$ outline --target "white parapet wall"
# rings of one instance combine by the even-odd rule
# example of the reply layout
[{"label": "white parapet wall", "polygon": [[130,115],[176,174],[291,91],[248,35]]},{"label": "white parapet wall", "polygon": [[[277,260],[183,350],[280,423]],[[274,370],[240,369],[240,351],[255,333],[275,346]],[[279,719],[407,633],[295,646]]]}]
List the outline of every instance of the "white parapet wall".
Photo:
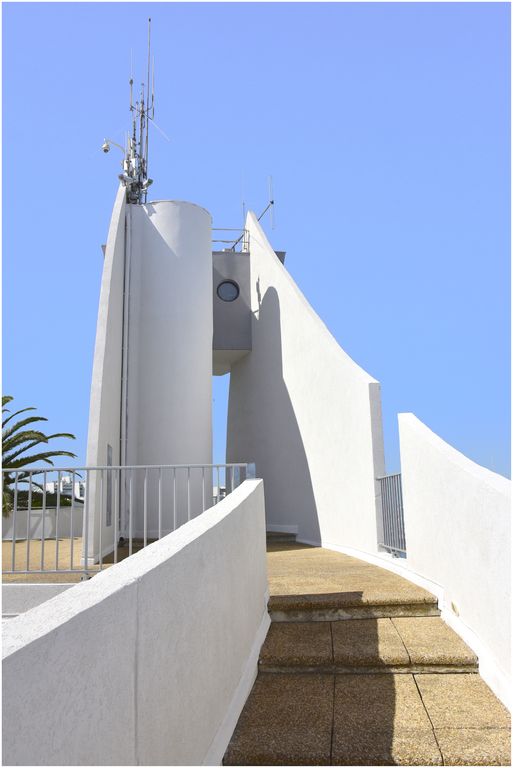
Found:
[{"label": "white parapet wall", "polygon": [[[105,251],[97,323],[90,398],[87,453],[87,466],[104,466],[108,464],[108,446],[112,449],[111,462],[114,466],[121,464],[120,447],[120,414],[123,335],[123,315],[125,280],[125,235],[126,189],[120,183],[113,208]],[[103,502],[100,498],[100,485],[96,474],[92,472],[88,489],[90,501],[89,536],[90,555],[98,554],[100,534],[98,517],[93,513],[101,508]],[[114,543],[114,527],[103,518],[101,536],[105,552],[111,551]]]},{"label": "white parapet wall", "polygon": [[91,579],[5,623],[3,645],[3,765],[186,765],[219,764],[256,675],[259,650],[268,628],[266,559],[263,484],[261,480],[247,480],[219,504],[166,537]]},{"label": "white parapet wall", "polygon": [[407,567],[416,574],[440,587],[439,600],[443,618],[461,634],[479,655],[481,674],[495,692],[507,705],[511,707],[511,484],[509,480],[474,463],[442,440],[412,414],[399,414],[399,428],[407,560]]},{"label": "white parapet wall", "polygon": [[245,223],[250,235],[252,333],[252,352],[231,367],[227,444],[227,461],[255,461],[258,476],[265,480],[267,528],[297,533],[299,540],[326,545],[344,545],[369,552],[377,552],[379,491],[375,478],[385,473],[379,383],[358,366],[342,349],[309,304],[271,247],[254,214],[250,212]]},{"label": "white parapet wall", "polygon": [[16,519],[13,521],[14,514],[2,518],[2,540],[13,540],[13,522],[15,526],[15,539],[20,540],[40,540],[44,538],[60,538],[79,537],[83,535],[83,503],[75,502],[73,506],[48,507],[44,510],[36,507],[30,509],[18,509],[16,513]]}]

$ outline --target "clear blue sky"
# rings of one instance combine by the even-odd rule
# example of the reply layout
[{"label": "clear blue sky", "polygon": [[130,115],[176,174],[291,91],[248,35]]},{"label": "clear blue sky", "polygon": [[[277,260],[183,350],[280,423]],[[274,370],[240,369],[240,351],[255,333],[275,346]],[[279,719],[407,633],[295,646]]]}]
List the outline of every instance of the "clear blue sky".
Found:
[{"label": "clear blue sky", "polygon": [[[288,270],[343,348],[381,383],[388,471],[399,469],[396,412],[411,411],[447,441],[482,465],[509,476],[510,460],[510,8],[508,3],[206,3],[3,3],[3,354],[4,392],[14,394],[17,406],[36,405],[50,419],[49,429],[75,432],[80,463],[85,459],[90,380],[104,243],[116,188],[119,156],[98,151],[105,135],[121,143],[130,118],[127,109],[131,47],[139,80],[144,72],[147,16],[152,15],[157,91],[156,121],[172,139],[169,144],[154,130],[150,152],[153,197],[192,200],[212,211],[215,226],[240,226],[242,197],[259,213],[266,205],[268,173],[274,176],[277,228],[268,234],[275,248],[286,250]],[[215,460],[223,460],[226,378],[215,380]]]}]

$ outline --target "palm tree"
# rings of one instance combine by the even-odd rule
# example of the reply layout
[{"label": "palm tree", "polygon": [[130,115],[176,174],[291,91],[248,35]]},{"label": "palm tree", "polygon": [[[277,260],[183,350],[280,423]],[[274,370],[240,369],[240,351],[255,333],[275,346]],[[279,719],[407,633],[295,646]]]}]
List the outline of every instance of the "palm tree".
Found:
[{"label": "palm tree", "polygon": [[[69,433],[57,433],[50,435],[45,435],[42,431],[34,429],[31,425],[37,422],[47,421],[45,417],[31,415],[13,423],[13,419],[20,415],[37,409],[33,407],[24,408],[13,413],[6,406],[13,400],[12,396],[4,395],[2,399],[2,463],[4,469],[15,470],[25,467],[36,462],[42,462],[53,466],[52,458],[59,456],[65,456],[76,458],[75,454],[69,451],[59,450],[51,450],[22,455],[41,444],[48,444],[51,439],[64,437],[75,440],[75,436]],[[5,472],[3,478],[2,500],[3,504],[3,516],[7,517],[11,513],[13,505],[13,486],[15,482],[15,475]],[[28,484],[29,472],[20,472],[17,477],[18,486],[23,483]],[[32,481],[32,485],[41,487]]]}]

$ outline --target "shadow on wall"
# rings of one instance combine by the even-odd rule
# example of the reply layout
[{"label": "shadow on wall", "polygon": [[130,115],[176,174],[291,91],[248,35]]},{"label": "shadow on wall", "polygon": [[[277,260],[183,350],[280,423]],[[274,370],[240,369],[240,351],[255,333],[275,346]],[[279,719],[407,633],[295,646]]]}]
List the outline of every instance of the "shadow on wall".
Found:
[{"label": "shadow on wall", "polygon": [[227,453],[227,461],[255,461],[257,476],[263,478],[266,501],[266,521],[268,525],[283,526],[298,526],[302,538],[315,542],[320,541],[320,529],[315,498],[305,449],[294,410],[283,376],[279,297],[275,288],[268,288],[262,299],[258,283],[259,312],[253,316],[252,333],[255,347],[266,346],[266,366],[259,363],[254,355],[250,354],[232,367],[230,383]]}]

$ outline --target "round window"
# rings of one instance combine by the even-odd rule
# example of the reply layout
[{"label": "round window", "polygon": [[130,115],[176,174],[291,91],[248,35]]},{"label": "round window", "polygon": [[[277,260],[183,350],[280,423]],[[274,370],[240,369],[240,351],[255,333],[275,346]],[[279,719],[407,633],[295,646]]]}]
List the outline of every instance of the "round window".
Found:
[{"label": "round window", "polygon": [[239,295],[239,287],[235,281],[227,280],[220,283],[217,288],[217,294],[220,299],[227,302],[231,302],[237,299]]}]

